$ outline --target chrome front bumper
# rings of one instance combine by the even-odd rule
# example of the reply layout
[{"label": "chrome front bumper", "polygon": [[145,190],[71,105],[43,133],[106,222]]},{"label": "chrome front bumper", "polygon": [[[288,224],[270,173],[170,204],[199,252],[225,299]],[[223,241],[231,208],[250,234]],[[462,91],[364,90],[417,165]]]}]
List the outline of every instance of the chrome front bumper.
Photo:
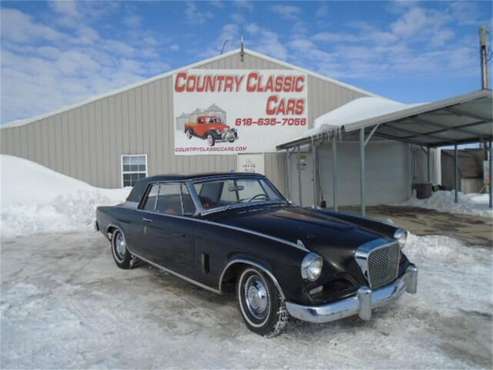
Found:
[{"label": "chrome front bumper", "polygon": [[366,320],[370,320],[373,309],[387,304],[399,298],[404,291],[414,295],[417,290],[417,268],[414,266],[409,266],[404,275],[392,283],[379,289],[373,290],[367,287],[360,288],[354,296],[321,306],[307,306],[286,302],[286,308],[291,316],[304,321],[319,323],[333,321],[358,314],[361,319]]}]

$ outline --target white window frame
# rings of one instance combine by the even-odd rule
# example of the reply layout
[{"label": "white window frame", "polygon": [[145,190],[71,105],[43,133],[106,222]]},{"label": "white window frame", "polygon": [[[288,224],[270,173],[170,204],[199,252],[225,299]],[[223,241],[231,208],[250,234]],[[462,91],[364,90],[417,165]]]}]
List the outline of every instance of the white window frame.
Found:
[{"label": "white window frame", "polygon": [[144,153],[140,154],[121,154],[120,160],[121,166],[121,188],[125,187],[124,186],[124,174],[140,174],[144,172],[142,171],[124,171],[123,168],[123,158],[126,157],[140,157],[144,156],[145,160],[145,177],[148,177],[148,158],[147,153]]}]

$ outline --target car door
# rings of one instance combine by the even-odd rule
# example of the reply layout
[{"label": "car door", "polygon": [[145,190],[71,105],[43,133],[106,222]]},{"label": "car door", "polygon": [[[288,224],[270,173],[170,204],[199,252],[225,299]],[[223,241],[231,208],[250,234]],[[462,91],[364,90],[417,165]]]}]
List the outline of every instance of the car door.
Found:
[{"label": "car door", "polygon": [[143,220],[143,238],[147,246],[147,251],[151,261],[180,274],[187,276],[192,276],[194,255],[193,221],[187,218],[192,216],[195,211],[193,204],[186,187],[184,183],[168,182],[159,184],[154,212],[144,212],[145,216]]},{"label": "car door", "polygon": [[159,184],[151,184],[149,190],[148,188],[138,210],[138,218],[134,220],[135,225],[133,227],[135,231],[133,234],[134,242],[131,250],[139,256],[154,262],[156,258],[154,249],[152,245],[152,241],[148,232],[149,227],[152,223],[154,219],[156,210],[156,206],[159,188]]}]

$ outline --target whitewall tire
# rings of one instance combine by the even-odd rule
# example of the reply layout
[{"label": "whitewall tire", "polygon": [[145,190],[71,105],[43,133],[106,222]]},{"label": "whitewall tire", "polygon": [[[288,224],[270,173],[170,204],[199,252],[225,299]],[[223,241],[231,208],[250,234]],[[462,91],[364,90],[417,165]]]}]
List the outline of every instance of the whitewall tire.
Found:
[{"label": "whitewall tire", "polygon": [[124,233],[120,229],[116,229],[113,233],[111,239],[111,247],[113,258],[116,264],[119,268],[126,269],[131,269],[131,263],[132,257],[130,253],[127,248],[126,239]]},{"label": "whitewall tire", "polygon": [[282,296],[270,277],[260,270],[254,267],[247,267],[241,273],[237,281],[236,291],[239,308],[242,316],[248,328],[257,334],[268,337],[272,337],[280,334],[285,327],[289,317]]}]

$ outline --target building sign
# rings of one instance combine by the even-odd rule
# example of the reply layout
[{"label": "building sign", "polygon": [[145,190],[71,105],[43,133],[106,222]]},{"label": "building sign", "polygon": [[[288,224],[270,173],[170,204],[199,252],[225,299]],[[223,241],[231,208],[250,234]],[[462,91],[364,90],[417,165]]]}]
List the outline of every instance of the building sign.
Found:
[{"label": "building sign", "polygon": [[308,126],[307,87],[307,78],[306,74],[291,70],[218,70],[193,69],[177,72],[174,77],[175,155],[225,154],[275,152],[277,145],[302,135]]}]

